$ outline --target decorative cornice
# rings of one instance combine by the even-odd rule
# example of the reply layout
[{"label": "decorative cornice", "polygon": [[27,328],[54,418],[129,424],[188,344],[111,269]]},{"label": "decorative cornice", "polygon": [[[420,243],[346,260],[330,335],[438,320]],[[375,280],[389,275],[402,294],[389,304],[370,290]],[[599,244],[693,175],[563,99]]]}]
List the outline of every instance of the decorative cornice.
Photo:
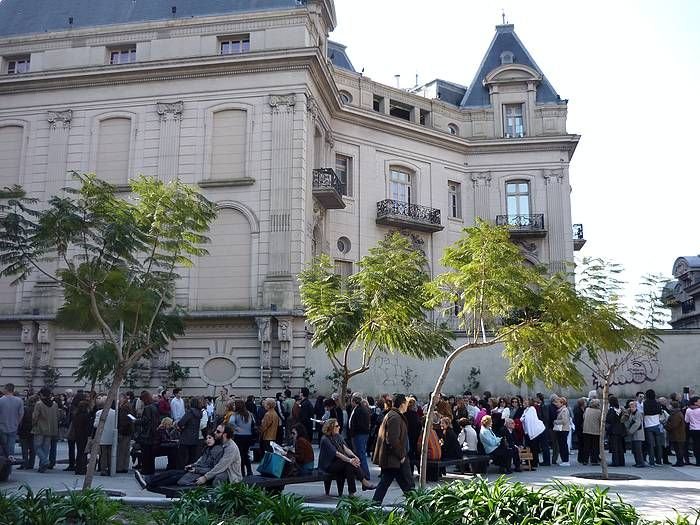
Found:
[{"label": "decorative cornice", "polygon": [[158,102],[156,106],[156,111],[159,116],[161,121],[175,120],[179,121],[182,117],[182,113],[184,108],[184,103],[181,101],[170,103],[164,103]]},{"label": "decorative cornice", "polygon": [[57,126],[60,122],[63,128],[69,128],[72,120],[72,110],[68,109],[69,110],[57,111],[48,111],[47,119],[51,130],[55,130]]}]

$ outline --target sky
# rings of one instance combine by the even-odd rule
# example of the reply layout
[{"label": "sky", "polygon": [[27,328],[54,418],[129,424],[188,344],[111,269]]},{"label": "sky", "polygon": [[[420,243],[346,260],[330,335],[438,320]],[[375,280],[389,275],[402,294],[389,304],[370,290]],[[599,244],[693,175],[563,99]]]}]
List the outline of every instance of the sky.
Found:
[{"label": "sky", "polygon": [[583,224],[586,244],[579,256],[603,257],[624,265],[628,299],[635,294],[642,274],[661,273],[670,277],[676,257],[700,254],[700,174],[693,155],[695,146],[700,149],[700,115],[695,119],[692,108],[700,108],[700,32],[696,31],[700,16],[700,2],[692,0],[645,1],[443,0],[335,0],[338,24],[330,38],[344,44],[355,68],[374,80],[395,86],[394,74],[401,74],[401,87],[412,87],[417,73],[420,84],[438,78],[469,85],[502,19],[502,11],[540,68],[562,98],[569,100],[567,130],[582,136],[570,166],[572,222]]}]

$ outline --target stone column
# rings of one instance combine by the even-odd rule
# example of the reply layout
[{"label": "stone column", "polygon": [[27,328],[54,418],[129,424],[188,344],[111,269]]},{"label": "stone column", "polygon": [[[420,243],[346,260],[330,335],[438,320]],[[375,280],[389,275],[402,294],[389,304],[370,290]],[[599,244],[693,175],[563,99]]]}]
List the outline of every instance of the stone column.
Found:
[{"label": "stone column", "polygon": [[280,374],[285,388],[289,386],[293,372],[292,365],[292,352],[293,330],[293,317],[277,317],[278,325],[278,339],[280,342]]},{"label": "stone column", "polygon": [[24,346],[23,370],[26,387],[31,389],[33,386],[34,366],[35,360],[35,349],[36,327],[35,323],[31,321],[22,322],[21,342],[22,342]]},{"label": "stone column", "polygon": [[291,274],[291,222],[293,151],[294,109],[296,102],[296,97],[293,93],[288,95],[271,95],[269,102],[272,112],[272,145],[270,199],[270,226],[269,275],[276,276],[286,276]]},{"label": "stone column", "polygon": [[258,338],[260,342],[260,356],[261,378],[264,389],[268,389],[272,375],[271,362],[271,317],[256,317],[255,319],[258,330]]},{"label": "stone column", "polygon": [[47,159],[48,165],[46,183],[44,189],[44,199],[46,200],[58,194],[62,188],[66,186],[68,142],[72,117],[72,109],[60,111],[48,111],[47,119],[49,124],[49,135]]},{"label": "stone column", "polygon": [[490,194],[491,174],[488,172],[481,172],[477,173],[473,173],[471,177],[474,187],[474,215],[475,219],[478,217],[486,220],[492,222],[494,221],[490,214],[490,209],[489,200]]},{"label": "stone column", "polygon": [[177,178],[179,170],[180,131],[183,108],[184,104],[181,100],[173,103],[157,103],[156,107],[156,111],[160,118],[159,154],[158,167],[158,178],[161,180],[172,180]]},{"label": "stone column", "polygon": [[549,250],[549,271],[553,273],[566,271],[567,252],[566,247],[571,241],[572,232],[565,217],[564,200],[570,197],[564,193],[564,175],[561,169],[553,170],[543,170],[543,175],[545,179],[547,211],[545,222],[547,230],[547,239]]}]

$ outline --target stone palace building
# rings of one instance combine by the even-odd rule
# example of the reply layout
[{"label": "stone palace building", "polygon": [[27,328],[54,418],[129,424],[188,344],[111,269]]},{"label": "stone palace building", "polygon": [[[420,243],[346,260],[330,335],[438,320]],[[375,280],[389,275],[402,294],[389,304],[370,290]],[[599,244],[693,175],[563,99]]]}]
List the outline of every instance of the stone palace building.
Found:
[{"label": "stone palace building", "polygon": [[[128,195],[128,180],[138,174],[185,181],[198,187],[220,210],[211,230],[210,254],[182,275],[176,299],[188,309],[188,332],[144,368],[142,385],[159,386],[171,360],[190,368],[187,391],[206,393],[224,384],[239,393],[275,392],[284,386],[303,387],[305,369],[328,369],[323,353],[311,349],[295,277],[316,253],[329,253],[341,274],[351,274],[357,261],[389,231],[401,230],[428,255],[431,272],[438,272],[440,255],[477,216],[508,226],[528,261],[560,271],[584,243],[582,227],[571,223],[569,166],[580,136],[566,132],[567,100],[561,99],[509,24],[499,25],[469,87],[440,79],[405,90],[376,82],[354,69],[344,46],[328,39],[337,22],[333,0],[3,0],[0,4],[0,187],[20,183],[31,196],[45,201],[70,182],[69,171],[94,172]],[[0,279],[0,376],[21,388],[42,386],[47,369],[59,371],[58,388],[79,386],[71,375],[93,335],[65,331],[53,322],[62,294],[56,286],[36,275],[18,287]]]}]

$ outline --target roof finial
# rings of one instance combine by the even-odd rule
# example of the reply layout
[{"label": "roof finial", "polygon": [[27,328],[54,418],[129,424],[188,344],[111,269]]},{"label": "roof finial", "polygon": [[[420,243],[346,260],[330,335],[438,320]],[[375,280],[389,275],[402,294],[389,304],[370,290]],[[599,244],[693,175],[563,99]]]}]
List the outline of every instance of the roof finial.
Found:
[{"label": "roof finial", "polygon": [[506,17],[504,9],[502,9],[502,24],[505,25],[506,25]]}]

